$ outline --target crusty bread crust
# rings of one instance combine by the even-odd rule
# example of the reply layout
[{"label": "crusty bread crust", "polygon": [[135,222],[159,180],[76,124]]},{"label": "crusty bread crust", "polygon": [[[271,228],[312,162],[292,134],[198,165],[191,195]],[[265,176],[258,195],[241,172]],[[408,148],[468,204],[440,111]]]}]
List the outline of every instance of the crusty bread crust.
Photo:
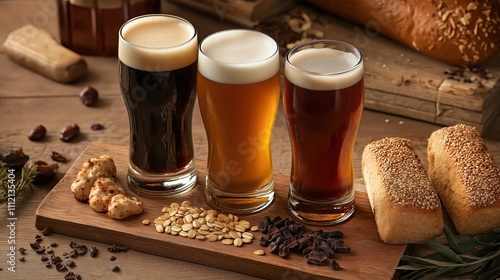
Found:
[{"label": "crusty bread crust", "polygon": [[439,129],[431,134],[428,144],[428,152],[429,176],[436,190],[458,233],[472,235],[488,232],[500,226],[500,172],[476,128],[460,124],[455,126]]},{"label": "crusty bread crust", "polygon": [[500,48],[500,2],[496,0],[447,0],[431,1],[409,0],[383,0],[379,1],[363,0],[308,0],[308,1],[344,18],[353,21],[393,39],[428,56],[452,65],[469,67],[480,65],[495,55]]},{"label": "crusty bread crust", "polygon": [[443,226],[442,208],[437,194],[432,187],[426,171],[420,161],[409,139],[396,138],[386,138],[373,142],[366,146],[362,155],[362,171],[370,204],[374,213],[379,235],[384,242],[391,244],[407,244],[420,243],[434,238],[442,234]]}]

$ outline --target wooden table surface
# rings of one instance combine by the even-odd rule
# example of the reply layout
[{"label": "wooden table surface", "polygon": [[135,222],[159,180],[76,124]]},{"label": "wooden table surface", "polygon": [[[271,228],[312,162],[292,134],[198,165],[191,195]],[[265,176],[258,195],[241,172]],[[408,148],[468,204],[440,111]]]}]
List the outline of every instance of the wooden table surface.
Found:
[{"label": "wooden table surface", "polygon": [[[126,145],[129,140],[129,127],[125,108],[119,90],[117,79],[117,59],[113,57],[85,57],[89,66],[89,71],[85,77],[72,84],[60,84],[53,82],[10,61],[0,45],[0,152],[20,148],[34,160],[50,161],[51,151],[56,151],[68,157],[69,161],[59,165],[56,180],[44,186],[35,186],[32,191],[16,198],[15,210],[17,219],[15,230],[11,233],[5,225],[7,221],[7,208],[2,204],[0,208],[0,279],[63,279],[65,274],[45,267],[29,245],[40,232],[35,226],[35,211],[44,197],[64,174],[87,145],[97,140]],[[103,253],[99,262],[87,256],[76,259],[77,267],[72,270],[88,279],[103,277],[110,279],[153,279],[176,279],[201,277],[205,279],[256,279],[250,276],[214,268],[133,251],[115,254],[118,258],[113,262],[106,258],[106,248],[111,244],[103,244],[56,234],[44,236],[44,242],[57,242],[62,253],[71,241],[97,246]],[[412,140],[423,163],[427,166],[425,151],[429,135],[441,126],[373,111],[364,110],[355,148],[356,190],[365,190],[360,170],[361,152],[365,145],[374,140],[390,136],[406,137]],[[0,5],[0,42],[4,41],[9,32],[28,23],[41,27],[58,37],[57,14],[54,0],[1,0]],[[281,107],[274,128],[272,145],[274,169],[277,174],[289,175],[291,154],[285,119]],[[181,15],[198,27],[200,39],[217,30],[236,27],[236,25],[207,16],[164,2],[163,7],[164,12]],[[206,137],[197,104],[193,120],[193,135],[197,159],[205,160],[207,153]],[[485,141],[497,164],[500,165],[500,117],[497,117],[485,134]],[[100,99],[97,106],[92,108],[86,107],[79,101],[78,94],[85,85],[91,85],[99,91]],[[76,123],[80,126],[82,134],[76,143],[63,143],[58,139],[59,131],[69,123]],[[7,255],[12,244],[7,243],[7,236],[13,237],[16,248],[23,247],[29,249],[24,262],[19,260],[22,255],[17,251],[15,273],[8,271]],[[43,124],[48,130],[47,137],[41,142],[31,142],[25,135],[38,124]],[[101,131],[94,131],[89,128],[94,123],[102,123],[106,128]],[[282,279],[304,279],[299,275],[284,275]],[[115,264],[121,268],[120,272],[110,271]]]}]

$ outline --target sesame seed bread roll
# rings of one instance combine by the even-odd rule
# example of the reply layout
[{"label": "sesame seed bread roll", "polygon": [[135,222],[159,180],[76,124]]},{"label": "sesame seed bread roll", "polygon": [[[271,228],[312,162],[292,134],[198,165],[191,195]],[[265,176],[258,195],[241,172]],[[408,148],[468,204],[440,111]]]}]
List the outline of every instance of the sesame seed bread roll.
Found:
[{"label": "sesame seed bread roll", "polygon": [[475,127],[460,124],[455,126],[440,129],[432,133],[429,139],[427,151],[429,166],[429,176],[458,233],[468,235],[474,235],[488,232],[500,226],[500,172],[482,139],[480,134]]},{"label": "sesame seed bread roll", "polygon": [[441,235],[443,230],[443,220],[441,203],[437,194],[433,188],[426,171],[416,153],[410,139],[397,138],[385,138],[371,143],[366,146],[362,155],[362,171],[368,196],[374,215],[380,237],[384,242],[391,244],[410,244],[421,243]]}]

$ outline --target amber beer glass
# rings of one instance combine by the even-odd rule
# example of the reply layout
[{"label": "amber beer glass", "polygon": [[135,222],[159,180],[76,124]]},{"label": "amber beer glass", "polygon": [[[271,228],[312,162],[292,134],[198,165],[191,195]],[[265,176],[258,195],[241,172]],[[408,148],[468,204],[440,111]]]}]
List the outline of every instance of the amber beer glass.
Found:
[{"label": "amber beer glass", "polygon": [[280,94],[279,51],[277,43],[270,37],[260,32],[248,30],[235,29],[223,31],[209,35],[200,45],[198,59],[198,77],[197,84],[199,105],[208,140],[208,152],[205,196],[207,201],[212,207],[237,213],[251,213],[261,210],[271,203],[274,197],[273,169],[270,144],[272,132],[279,104]]},{"label": "amber beer glass", "polygon": [[362,55],[354,46],[338,41],[325,40],[304,43],[292,48],[287,54],[285,60],[285,73],[283,89],[283,103],[288,125],[292,148],[292,165],[288,203],[289,213],[305,223],[321,225],[336,224],[349,218],[354,213],[354,199],[353,150],[363,108],[364,92],[363,76],[364,72]]},{"label": "amber beer glass", "polygon": [[130,155],[128,181],[130,188],[137,193],[152,196],[162,196],[183,193],[195,186],[197,176],[194,161],[191,124],[196,92],[197,53],[198,49],[197,32],[193,25],[181,18],[170,15],[153,14],[134,18],[124,24],[119,31],[119,46],[118,50],[119,66],[119,81],[123,98],[128,112],[130,127]]}]

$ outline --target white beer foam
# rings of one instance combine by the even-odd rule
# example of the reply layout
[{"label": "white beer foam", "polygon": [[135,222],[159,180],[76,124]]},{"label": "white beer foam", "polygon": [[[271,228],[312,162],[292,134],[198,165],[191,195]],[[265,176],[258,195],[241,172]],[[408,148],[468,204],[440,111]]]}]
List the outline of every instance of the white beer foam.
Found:
[{"label": "white beer foam", "polygon": [[289,61],[292,65],[285,63],[285,75],[290,82],[303,88],[314,90],[332,90],[346,88],[355,84],[361,80],[364,74],[363,61],[359,61],[355,54],[345,52],[328,48],[311,48],[301,50],[290,57]]},{"label": "white beer foam", "polygon": [[147,15],[149,16],[140,17],[133,19],[124,25],[120,29],[118,57],[120,61],[130,67],[141,70],[152,71],[169,71],[179,69],[188,66],[196,61],[198,44],[196,30],[191,24],[179,18],[162,15]]},{"label": "white beer foam", "polygon": [[279,70],[279,51],[277,43],[270,37],[260,32],[251,30],[239,29],[234,29],[215,33],[207,37],[201,44],[198,59],[198,69],[201,75],[215,82],[229,84],[247,84],[254,83],[266,80],[275,75]]}]

